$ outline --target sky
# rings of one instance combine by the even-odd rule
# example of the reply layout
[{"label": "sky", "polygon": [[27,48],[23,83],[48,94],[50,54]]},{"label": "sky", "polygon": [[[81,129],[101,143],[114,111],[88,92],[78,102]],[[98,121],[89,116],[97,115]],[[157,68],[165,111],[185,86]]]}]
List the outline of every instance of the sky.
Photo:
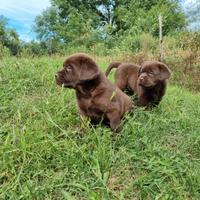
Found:
[{"label": "sky", "polygon": [[29,41],[37,38],[33,30],[34,20],[36,16],[40,14],[44,9],[50,6],[50,0],[0,0],[0,15],[2,15],[8,19],[8,26],[11,28],[15,28],[21,39],[25,41]]},{"label": "sky", "polygon": [[[22,40],[26,41],[30,41],[34,39],[36,39],[36,35],[33,31],[34,20],[36,16],[40,14],[43,10],[50,6],[50,0],[0,0],[0,15],[1,15],[5,16],[8,20],[8,24],[10,28],[14,28],[17,32]],[[187,8],[191,6],[195,1],[200,1],[198,0],[183,0],[182,4],[184,9],[187,10]]]}]

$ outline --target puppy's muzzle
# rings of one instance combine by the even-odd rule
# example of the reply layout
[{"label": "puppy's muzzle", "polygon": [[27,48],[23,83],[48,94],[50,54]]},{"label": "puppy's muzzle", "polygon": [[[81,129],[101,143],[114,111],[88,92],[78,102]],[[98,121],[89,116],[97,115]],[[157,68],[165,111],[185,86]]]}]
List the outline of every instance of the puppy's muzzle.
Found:
[{"label": "puppy's muzzle", "polygon": [[142,76],[142,74],[139,78],[139,83],[141,84],[145,84],[147,80],[147,77],[146,76]]},{"label": "puppy's muzzle", "polygon": [[56,83],[59,85],[62,85],[62,81],[63,82],[61,77],[59,73],[56,73],[55,76]]}]

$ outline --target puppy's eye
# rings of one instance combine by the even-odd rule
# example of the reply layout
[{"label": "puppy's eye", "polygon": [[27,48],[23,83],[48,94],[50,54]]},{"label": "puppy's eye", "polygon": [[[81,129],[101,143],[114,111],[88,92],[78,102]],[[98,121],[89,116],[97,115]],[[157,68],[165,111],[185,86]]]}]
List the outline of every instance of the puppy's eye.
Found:
[{"label": "puppy's eye", "polygon": [[66,66],[66,70],[67,72],[71,72],[73,68],[72,65],[71,66],[70,64]]},{"label": "puppy's eye", "polygon": [[152,76],[155,74],[151,71],[147,73],[151,76]]}]

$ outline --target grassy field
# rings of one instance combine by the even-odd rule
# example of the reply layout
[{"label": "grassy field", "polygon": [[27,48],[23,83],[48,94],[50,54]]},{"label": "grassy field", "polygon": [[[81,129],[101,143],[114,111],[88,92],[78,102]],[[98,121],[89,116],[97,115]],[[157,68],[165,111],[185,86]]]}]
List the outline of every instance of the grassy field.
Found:
[{"label": "grassy field", "polygon": [[[56,86],[54,79],[54,73],[61,67],[64,58],[60,57],[42,58],[10,58],[0,61],[0,190],[0,199],[32,199],[107,200],[167,199],[175,200],[184,199],[200,199],[200,95],[172,85],[168,87],[167,93],[159,107],[151,111],[144,111],[138,108],[132,116],[126,116],[121,134],[114,138],[109,128],[99,126],[94,128],[82,123],[78,113],[74,91]],[[98,62],[103,70],[108,63],[108,59],[98,58]]]}]

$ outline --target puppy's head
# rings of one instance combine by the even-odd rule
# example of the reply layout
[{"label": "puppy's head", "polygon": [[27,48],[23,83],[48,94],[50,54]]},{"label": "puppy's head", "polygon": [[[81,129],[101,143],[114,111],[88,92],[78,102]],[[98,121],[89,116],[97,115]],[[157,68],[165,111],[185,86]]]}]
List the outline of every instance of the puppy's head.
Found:
[{"label": "puppy's head", "polygon": [[169,78],[171,74],[171,73],[168,67],[164,64],[160,62],[156,61],[145,61],[141,66],[138,73],[138,83],[140,86],[147,87],[154,87],[158,82],[163,81]]},{"label": "puppy's head", "polygon": [[69,88],[76,88],[77,85],[80,85],[85,82],[88,81],[92,80],[98,77],[100,73],[99,69],[97,65],[94,60],[87,55],[82,53],[78,53],[72,55],[66,59],[63,65],[63,69],[57,72],[57,73],[55,76],[56,81],[58,85],[63,86]]}]

